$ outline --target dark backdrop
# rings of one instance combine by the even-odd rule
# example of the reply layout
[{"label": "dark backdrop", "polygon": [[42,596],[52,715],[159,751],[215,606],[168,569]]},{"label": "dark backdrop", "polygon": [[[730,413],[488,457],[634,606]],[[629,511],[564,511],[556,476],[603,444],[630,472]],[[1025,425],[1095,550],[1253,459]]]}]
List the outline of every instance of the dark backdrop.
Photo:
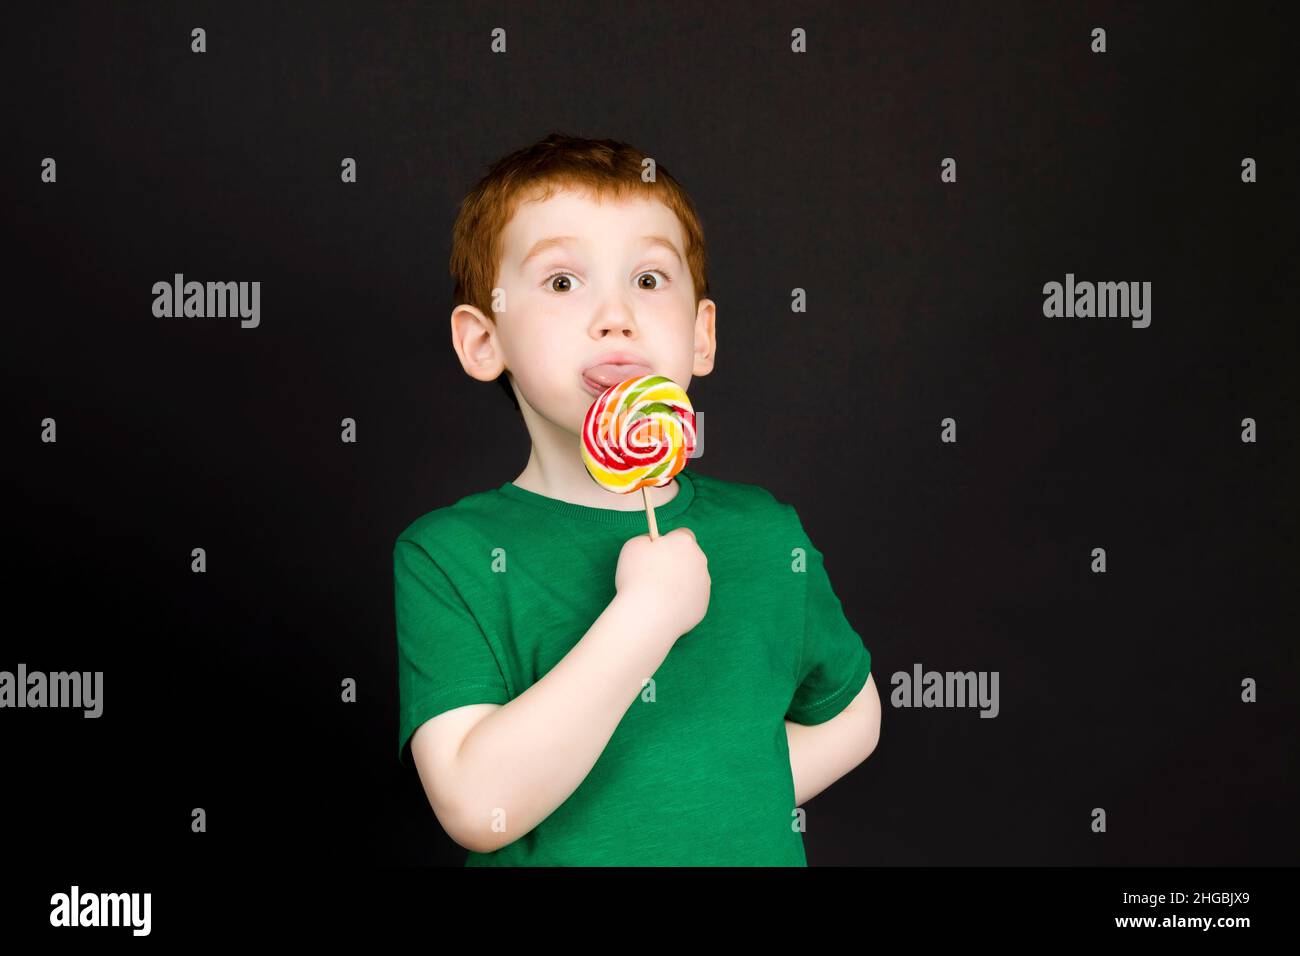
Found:
[{"label": "dark backdrop", "polygon": [[[689,188],[704,220],[718,310],[718,368],[691,388],[707,427],[701,473],[763,485],[798,508],[872,657],[885,709],[877,753],[807,807],[811,864],[1220,864],[1297,863],[1296,406],[1294,47],[1275,5],[962,5],[236,4],[37,4],[13,13],[5,37],[6,146],[0,153],[9,281],[2,430],[11,482],[5,576],[10,612],[0,669],[104,671],[104,713],[4,710],[6,848],[18,858],[212,865],[324,860],[335,866],[464,861],[431,814],[413,769],[398,766],[391,552],[395,534],[422,513],[515,477],[528,459],[527,432],[503,394],[464,375],[449,343],[449,231],[458,200],[491,161],[554,130],[625,140],[653,155]],[[260,328],[225,319],[155,319],[151,286],[181,271],[188,279],[262,282]],[[890,675],[924,669],[999,672],[1001,713],[892,707]],[[1152,282],[1152,323],[1043,317],[1043,284],[1077,280]],[[359,182],[340,183],[341,158],[357,158]],[[508,53],[489,53],[490,30],[507,29]],[[790,53],[792,28],[807,29],[809,53]],[[207,549],[208,573],[190,573],[191,548]],[[339,441],[342,418],[358,421],[358,443]],[[208,834],[190,832],[192,808],[207,810]],[[189,52],[194,26],[207,29],[207,53]],[[942,158],[958,160],[958,182],[940,182]],[[807,289],[808,312],[790,312],[792,288]],[[40,442],[43,418],[57,419],[57,444]],[[1107,29],[1107,53],[1089,52],[1095,26]],[[1092,548],[1106,548],[1108,572],[1091,573]],[[345,677],[359,682],[356,704],[339,702]],[[57,159],[57,184],[39,180],[45,156]],[[957,420],[958,443],[939,441],[945,417]],[[1239,440],[1244,417],[1258,421],[1258,442]],[[1092,808],[1107,810],[1107,833],[1090,831]],[[1258,183],[1240,180],[1246,156],[1258,161]],[[1240,700],[1246,677],[1258,681],[1258,703]]]}]

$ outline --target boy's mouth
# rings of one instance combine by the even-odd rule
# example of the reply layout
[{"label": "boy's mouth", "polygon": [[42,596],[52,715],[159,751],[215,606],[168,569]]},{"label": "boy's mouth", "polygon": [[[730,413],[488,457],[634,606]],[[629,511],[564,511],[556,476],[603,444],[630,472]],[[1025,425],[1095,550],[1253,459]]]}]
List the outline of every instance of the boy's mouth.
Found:
[{"label": "boy's mouth", "polygon": [[651,369],[647,365],[634,363],[607,363],[593,366],[585,370],[581,375],[583,387],[594,396],[598,396],[608,388],[629,379],[651,374]]}]

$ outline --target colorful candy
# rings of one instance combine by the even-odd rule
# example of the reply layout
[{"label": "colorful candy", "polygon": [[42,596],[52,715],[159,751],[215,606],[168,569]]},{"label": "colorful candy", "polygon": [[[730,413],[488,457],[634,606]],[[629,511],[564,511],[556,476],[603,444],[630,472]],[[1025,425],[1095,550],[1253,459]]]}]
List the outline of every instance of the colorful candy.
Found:
[{"label": "colorful candy", "polygon": [[628,379],[605,390],[592,404],[584,420],[580,443],[584,462],[593,480],[609,491],[625,494],[641,489],[666,485],[681,471],[695,446],[696,436],[695,414],[684,390],[666,376],[651,374]]}]

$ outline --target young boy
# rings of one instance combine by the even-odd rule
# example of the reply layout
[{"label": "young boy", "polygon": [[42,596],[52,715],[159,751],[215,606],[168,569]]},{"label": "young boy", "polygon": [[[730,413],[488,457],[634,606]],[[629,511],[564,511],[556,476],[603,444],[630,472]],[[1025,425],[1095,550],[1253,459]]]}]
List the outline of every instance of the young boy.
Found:
[{"label": "young boy", "polygon": [[394,552],[400,702],[399,761],[409,751],[438,822],[469,854],[466,865],[806,865],[800,806],[867,758],[879,740],[880,706],[868,652],[848,621],[795,510],[759,486],[704,476],[688,466],[664,487],[649,489],[660,537],[651,541],[642,494],[617,495],[600,488],[585,471],[578,440],[586,410],[606,386],[653,371],[684,387],[715,365],[715,306],[708,295],[703,232],[689,197],[662,165],[643,182],[643,154],[623,144],[554,135],[495,164],[463,202],[453,231],[451,270],[456,283],[451,342],[467,374],[480,381],[500,380],[521,412],[533,446],[526,466],[514,480],[425,514],[399,534]]}]

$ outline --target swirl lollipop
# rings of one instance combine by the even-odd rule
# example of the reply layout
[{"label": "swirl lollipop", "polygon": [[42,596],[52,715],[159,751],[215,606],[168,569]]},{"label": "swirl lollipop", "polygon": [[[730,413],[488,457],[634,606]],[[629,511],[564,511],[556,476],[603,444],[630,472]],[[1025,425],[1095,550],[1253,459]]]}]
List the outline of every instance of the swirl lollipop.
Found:
[{"label": "swirl lollipop", "polygon": [[659,537],[647,488],[665,486],[685,466],[687,457],[695,448],[696,437],[695,414],[685,391],[673,381],[661,375],[651,374],[628,379],[608,388],[594,401],[585,416],[580,444],[584,462],[591,477],[605,489],[624,495],[642,489],[651,540]]}]

